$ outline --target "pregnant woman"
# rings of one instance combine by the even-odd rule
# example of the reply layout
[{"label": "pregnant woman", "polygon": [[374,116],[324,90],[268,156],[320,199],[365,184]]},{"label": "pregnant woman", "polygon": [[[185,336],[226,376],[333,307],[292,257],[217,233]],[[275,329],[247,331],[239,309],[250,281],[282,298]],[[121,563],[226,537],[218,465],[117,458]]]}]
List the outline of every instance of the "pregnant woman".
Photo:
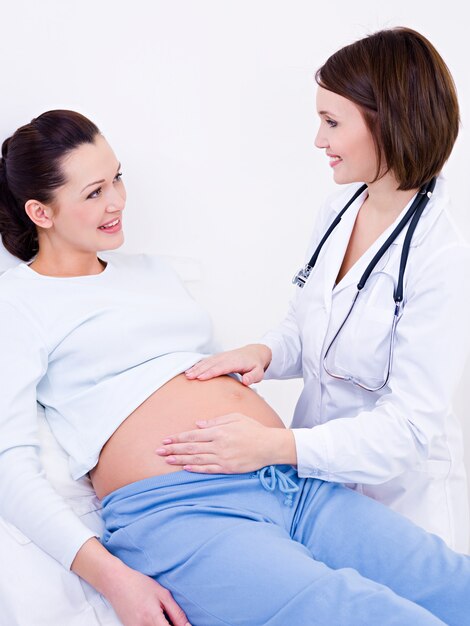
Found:
[{"label": "pregnant woman", "polygon": [[[3,141],[0,165],[0,231],[5,247],[24,262],[0,277],[0,513],[52,556],[107,596],[125,626],[166,625],[168,616],[175,626],[243,625],[258,626],[352,624],[464,624],[470,613],[470,558],[447,549],[444,543],[383,506],[341,486],[319,480],[299,478],[293,466],[280,465],[238,475],[199,475],[179,470],[154,453],[165,432],[193,429],[197,420],[235,411],[252,415],[258,426],[282,435],[284,428],[276,413],[252,391],[228,376],[205,382],[188,380],[183,372],[211,352],[211,330],[209,316],[189,297],[175,275],[157,257],[112,255],[106,264],[98,253],[121,246],[125,191],[117,158],[98,128],[82,115],[69,111],[47,111]],[[103,499],[104,535],[100,542],[48,483],[38,459],[37,400],[45,406],[47,421],[68,455],[75,480],[89,472],[98,496]]]}]

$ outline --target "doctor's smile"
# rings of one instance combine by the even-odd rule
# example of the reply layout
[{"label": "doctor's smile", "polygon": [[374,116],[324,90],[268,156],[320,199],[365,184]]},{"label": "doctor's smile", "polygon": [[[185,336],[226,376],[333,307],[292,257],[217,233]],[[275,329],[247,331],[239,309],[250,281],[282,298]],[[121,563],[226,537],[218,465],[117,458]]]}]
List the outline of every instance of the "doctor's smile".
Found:
[{"label": "doctor's smile", "polygon": [[327,153],[328,158],[329,156],[330,161],[329,163],[331,167],[334,167],[339,164],[340,161],[342,160],[341,157],[335,155],[331,155]]}]

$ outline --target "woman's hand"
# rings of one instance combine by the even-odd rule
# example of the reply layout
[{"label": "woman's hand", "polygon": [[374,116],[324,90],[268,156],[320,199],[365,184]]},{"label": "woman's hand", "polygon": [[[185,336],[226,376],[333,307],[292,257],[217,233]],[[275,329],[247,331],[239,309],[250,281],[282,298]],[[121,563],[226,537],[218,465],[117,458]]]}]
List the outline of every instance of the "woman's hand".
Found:
[{"label": "woman's hand", "polygon": [[104,596],[110,603],[124,626],[170,626],[165,613],[171,621],[172,626],[191,626],[184,612],[175,602],[170,592],[149,577],[129,567],[109,552],[96,538],[92,537],[85,542],[76,554],[71,566],[71,570],[88,582]]},{"label": "woman's hand", "polygon": [[199,429],[170,436],[163,441],[163,446],[156,450],[157,455],[166,457],[167,464],[182,466],[185,470],[197,473],[243,473],[256,470],[270,464],[289,464],[293,465],[297,463],[295,443],[292,431],[282,428],[267,427],[242,414],[235,413],[209,420],[195,422]]},{"label": "woman's hand", "polygon": [[124,626],[169,626],[170,622],[166,619],[165,614],[170,618],[172,626],[189,626],[188,620],[182,609],[177,605],[170,592],[151,578],[133,569],[127,567],[127,572],[114,581],[113,589],[107,593],[107,597]]},{"label": "woman's hand", "polygon": [[272,353],[269,347],[263,344],[251,344],[242,348],[217,354],[202,360],[186,371],[186,376],[190,379],[195,379],[204,380],[231,373],[237,373],[242,374],[242,383],[248,386],[262,380],[266,369],[271,361]]}]

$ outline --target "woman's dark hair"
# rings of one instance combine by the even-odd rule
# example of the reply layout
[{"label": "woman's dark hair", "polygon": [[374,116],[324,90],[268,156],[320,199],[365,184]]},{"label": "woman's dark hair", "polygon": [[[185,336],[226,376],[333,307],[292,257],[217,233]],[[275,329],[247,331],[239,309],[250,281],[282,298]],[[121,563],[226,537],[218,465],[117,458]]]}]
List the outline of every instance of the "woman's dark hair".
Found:
[{"label": "woman's dark hair", "polygon": [[350,100],[360,107],[367,125],[374,139],[378,161],[377,180],[385,162],[388,171],[392,171],[399,182],[399,190],[409,190],[417,188],[439,173],[450,154],[458,134],[459,124],[459,109],[455,86],[448,67],[434,47],[424,36],[409,28],[400,27],[380,31],[343,48],[331,56],[315,75],[318,85]]},{"label": "woman's dark hair", "polygon": [[44,113],[19,129],[2,143],[2,155],[0,159],[0,232],[4,246],[10,253],[24,261],[28,261],[38,252],[38,241],[36,227],[25,212],[25,203],[32,198],[46,204],[53,202],[55,190],[66,182],[61,166],[63,158],[74,149],[85,143],[92,143],[100,131],[95,124],[79,113],[66,110],[53,110]]}]

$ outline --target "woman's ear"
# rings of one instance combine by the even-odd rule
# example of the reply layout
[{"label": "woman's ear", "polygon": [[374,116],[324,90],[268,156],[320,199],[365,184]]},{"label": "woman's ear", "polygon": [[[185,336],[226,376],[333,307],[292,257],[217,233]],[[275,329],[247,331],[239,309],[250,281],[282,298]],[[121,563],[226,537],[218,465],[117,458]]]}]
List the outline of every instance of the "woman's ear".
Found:
[{"label": "woman's ear", "polygon": [[48,206],[36,200],[30,199],[25,204],[25,211],[28,216],[36,226],[47,229],[52,227],[53,223],[52,218],[53,213],[51,207]]}]

